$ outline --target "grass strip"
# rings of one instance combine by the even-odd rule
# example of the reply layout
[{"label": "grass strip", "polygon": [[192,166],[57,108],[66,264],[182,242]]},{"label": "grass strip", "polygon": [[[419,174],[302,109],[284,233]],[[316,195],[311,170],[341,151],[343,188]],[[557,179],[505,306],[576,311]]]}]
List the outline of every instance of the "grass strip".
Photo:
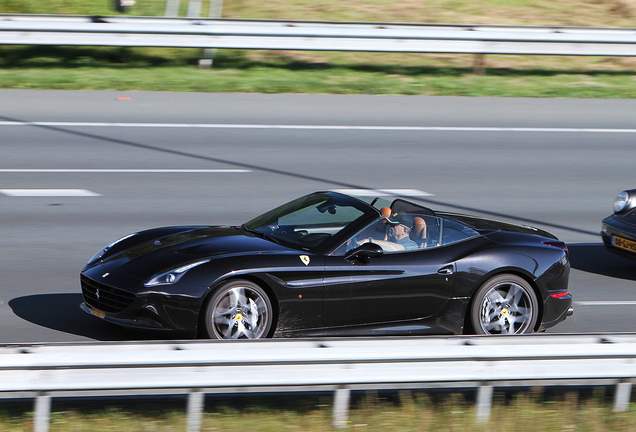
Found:
[{"label": "grass strip", "polygon": [[0,47],[0,88],[31,89],[209,92],[227,92],[339,94],[430,95],[604,98],[636,98],[636,72],[616,59],[595,58],[575,59],[566,64],[550,59],[492,56],[488,61],[497,67],[488,68],[484,76],[473,73],[470,57],[391,54],[357,54],[357,61],[353,61],[344,53],[308,53],[267,51],[221,50],[216,55],[213,69],[199,69],[197,65],[201,50],[192,49],[94,48],[90,47]]},{"label": "grass strip", "polygon": [[[472,55],[336,52],[220,50],[216,53],[212,70],[197,68],[202,49],[80,47],[40,47],[0,46],[0,88],[37,89],[204,92],[299,93],[491,96],[602,98],[634,98],[636,94],[636,59],[615,57],[517,56],[485,55],[484,74],[474,73],[476,57]],[[469,2],[454,0],[401,0],[399,7],[389,0],[356,0],[316,2],[312,0],[234,0],[223,4],[223,18],[336,21],[445,23],[460,24],[605,27],[636,28],[636,6],[632,0],[475,0]],[[117,15],[110,0],[49,0],[0,0],[0,13],[100,15]],[[127,11],[130,16],[164,16],[166,0],[139,0]],[[188,0],[180,1],[180,16],[186,16]],[[208,16],[209,2],[204,0],[201,16]]]},{"label": "grass strip", "polygon": [[[381,396],[374,392],[362,393],[354,396],[349,416],[348,430],[365,431],[444,431],[533,432],[595,431],[632,432],[636,426],[636,410],[633,404],[627,412],[612,413],[611,391],[594,389],[581,392],[563,392],[545,393],[540,390],[518,393],[496,393],[490,422],[475,424],[475,400],[467,400],[463,394],[443,392],[424,393],[400,392]],[[255,432],[294,430],[313,432],[334,430],[332,425],[331,394],[292,396],[269,395],[265,396],[217,397],[207,398],[201,431],[224,431],[249,430]],[[124,432],[129,431],[182,431],[185,427],[185,398],[178,400],[172,398],[144,403],[130,399],[127,403],[114,401],[101,403],[54,400],[50,431],[86,431],[91,430]],[[0,405],[0,431],[32,430],[32,413],[28,410],[33,405],[21,401]]]}]

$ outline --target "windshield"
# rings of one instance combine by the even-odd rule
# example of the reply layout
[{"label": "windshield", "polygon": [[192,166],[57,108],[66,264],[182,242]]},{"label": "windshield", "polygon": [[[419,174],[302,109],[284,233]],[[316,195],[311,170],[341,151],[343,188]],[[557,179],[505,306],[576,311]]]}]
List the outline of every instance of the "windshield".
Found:
[{"label": "windshield", "polygon": [[295,200],[274,209],[250,221],[243,226],[246,230],[275,242],[317,253],[337,238],[340,233],[344,233],[358,225],[363,220],[372,215],[377,217],[377,210],[354,198],[335,193],[315,193]]}]

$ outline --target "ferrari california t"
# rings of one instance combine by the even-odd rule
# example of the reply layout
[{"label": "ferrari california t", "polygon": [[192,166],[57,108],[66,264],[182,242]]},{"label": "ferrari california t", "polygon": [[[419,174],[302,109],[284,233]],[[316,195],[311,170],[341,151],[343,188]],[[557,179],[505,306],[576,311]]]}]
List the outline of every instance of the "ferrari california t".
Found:
[{"label": "ferrari california t", "polygon": [[80,277],[84,301],[80,307],[89,314],[120,326],[176,331],[188,336],[225,339],[310,336],[375,336],[443,334],[519,334],[546,330],[572,314],[572,298],[567,289],[570,269],[567,246],[550,233],[534,227],[515,225],[467,215],[436,211],[405,200],[355,197],[333,192],[317,192],[292,201],[239,226],[182,226],[158,228],[130,234],[105,247],[89,260]]}]

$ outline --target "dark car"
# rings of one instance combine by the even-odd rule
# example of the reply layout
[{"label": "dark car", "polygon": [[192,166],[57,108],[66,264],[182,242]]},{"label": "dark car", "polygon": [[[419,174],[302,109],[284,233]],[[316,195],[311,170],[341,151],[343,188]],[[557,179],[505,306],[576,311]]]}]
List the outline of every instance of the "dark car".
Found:
[{"label": "dark car", "polygon": [[572,311],[572,298],[568,291],[569,265],[567,245],[545,231],[527,226],[520,226],[459,214],[440,212],[397,198],[393,200],[358,198],[334,192],[318,192],[294,200],[239,226],[186,226],[151,229],[126,236],[98,252],[80,273],[84,302],[80,307],[87,313],[113,323],[131,327],[179,331],[189,337],[248,338],[307,336],[362,336],[478,333],[483,334],[517,334],[543,330],[564,320]]},{"label": "dark car", "polygon": [[614,201],[614,213],[603,220],[601,234],[606,248],[610,251],[628,258],[636,259],[636,189],[621,191]]}]

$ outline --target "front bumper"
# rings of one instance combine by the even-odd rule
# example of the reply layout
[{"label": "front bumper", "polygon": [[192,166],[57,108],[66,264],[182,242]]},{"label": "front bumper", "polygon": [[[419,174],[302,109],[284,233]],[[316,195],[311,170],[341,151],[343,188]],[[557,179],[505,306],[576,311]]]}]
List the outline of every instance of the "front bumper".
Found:
[{"label": "front bumper", "polygon": [[108,322],[132,328],[174,331],[183,332],[192,337],[196,336],[199,313],[207,288],[181,282],[173,285],[168,285],[151,291],[144,287],[143,281],[100,266],[85,270],[80,278],[84,300],[80,307],[84,312]]},{"label": "front bumper", "polygon": [[[605,246],[607,250],[618,255],[631,259],[636,259],[636,227],[623,222],[613,215],[603,219],[601,235]],[[615,246],[616,238],[619,238],[623,240],[624,247]]]},{"label": "front bumper", "polygon": [[145,320],[138,317],[135,319],[116,318],[105,313],[105,312],[95,308],[83,301],[80,305],[80,309],[86,313],[111,323],[131,328],[145,329],[162,330],[171,331],[171,329],[166,328],[158,321],[151,318]]}]

